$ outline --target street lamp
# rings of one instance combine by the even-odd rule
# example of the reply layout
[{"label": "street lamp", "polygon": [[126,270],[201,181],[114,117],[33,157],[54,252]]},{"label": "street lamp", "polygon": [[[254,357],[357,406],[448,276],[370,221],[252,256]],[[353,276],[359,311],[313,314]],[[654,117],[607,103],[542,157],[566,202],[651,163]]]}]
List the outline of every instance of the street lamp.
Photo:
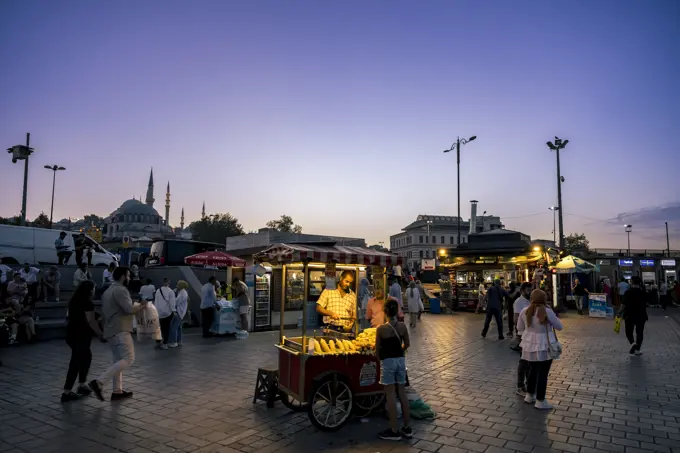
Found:
[{"label": "street lamp", "polygon": [[26,145],[16,145],[7,149],[8,153],[12,154],[12,163],[17,163],[18,160],[24,160],[24,171],[23,190],[22,201],[21,220],[20,225],[26,225],[26,216],[27,210],[26,206],[27,202],[27,192],[28,170],[29,156],[34,152],[34,148],[30,148],[30,133],[26,133]]},{"label": "street lamp", "polygon": [[430,225],[434,222],[431,220],[426,220],[427,228],[427,236],[426,243],[429,243],[430,233]]},{"label": "street lamp", "polygon": [[44,168],[53,171],[53,180],[52,197],[50,215],[50,229],[52,228],[53,218],[54,197],[55,191],[55,187],[56,173],[57,171],[66,170],[66,168],[61,166],[53,165],[54,166],[45,165]]},{"label": "street lamp", "polygon": [[559,209],[559,207],[553,206],[552,206],[548,208],[549,210],[553,211],[553,241],[556,246],[557,246],[556,235],[556,213]]},{"label": "street lamp", "polygon": [[548,141],[546,144],[550,149],[556,151],[557,175],[558,208],[559,212],[559,248],[564,249],[563,217],[561,186],[563,179],[560,173],[560,150],[565,148],[569,141],[570,140],[563,140],[555,136],[555,142]]},{"label": "street lamp", "polygon": [[625,230],[626,234],[627,232],[628,240],[628,255],[626,256],[630,257],[631,256],[630,245],[630,234],[632,231],[632,225],[628,224],[627,224],[625,226],[624,224]]},{"label": "street lamp", "polygon": [[457,158],[457,190],[458,194],[457,198],[458,230],[458,247],[461,243],[460,216],[460,152],[461,144],[465,145],[466,144],[476,139],[476,136],[472,136],[468,139],[462,139],[458,137],[456,142],[452,145],[450,149],[442,151],[445,153],[452,151],[455,149]]}]

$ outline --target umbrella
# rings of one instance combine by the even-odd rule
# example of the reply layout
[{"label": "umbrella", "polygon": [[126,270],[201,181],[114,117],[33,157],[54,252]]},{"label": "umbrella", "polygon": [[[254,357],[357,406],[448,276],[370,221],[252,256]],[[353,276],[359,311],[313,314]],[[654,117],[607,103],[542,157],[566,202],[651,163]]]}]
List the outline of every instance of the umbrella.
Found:
[{"label": "umbrella", "polygon": [[558,273],[563,273],[567,274],[576,273],[589,273],[595,271],[599,271],[599,267],[582,259],[572,255],[571,255],[564,258],[552,268]]},{"label": "umbrella", "polygon": [[184,259],[185,263],[191,265],[197,265],[221,267],[245,267],[246,264],[245,260],[235,257],[224,252],[216,251],[208,251],[189,256]]}]

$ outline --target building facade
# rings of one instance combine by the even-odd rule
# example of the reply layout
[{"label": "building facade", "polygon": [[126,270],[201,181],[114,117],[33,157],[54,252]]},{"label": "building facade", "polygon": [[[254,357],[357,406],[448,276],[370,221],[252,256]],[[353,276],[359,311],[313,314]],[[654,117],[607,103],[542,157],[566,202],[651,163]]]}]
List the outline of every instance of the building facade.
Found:
[{"label": "building facade", "polygon": [[390,236],[390,251],[402,257],[408,268],[416,268],[420,266],[422,259],[437,259],[441,249],[452,249],[458,246],[458,236],[460,227],[460,244],[467,244],[470,232],[476,233],[504,228],[499,217],[486,215],[476,216],[476,201],[473,205],[471,220],[465,221],[455,216],[427,215],[418,215],[415,221],[403,228],[400,233]]}]

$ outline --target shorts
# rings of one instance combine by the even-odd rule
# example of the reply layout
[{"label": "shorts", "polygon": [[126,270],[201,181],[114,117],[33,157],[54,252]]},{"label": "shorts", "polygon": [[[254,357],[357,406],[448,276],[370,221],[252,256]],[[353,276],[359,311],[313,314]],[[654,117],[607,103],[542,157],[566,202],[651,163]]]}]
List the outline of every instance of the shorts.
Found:
[{"label": "shorts", "polygon": [[381,373],[380,384],[385,385],[404,385],[406,381],[406,372],[405,357],[398,357],[396,358],[389,358],[381,361]]},{"label": "shorts", "polygon": [[239,309],[239,314],[247,314],[249,313],[249,309],[250,307],[246,305],[247,306],[240,306]]}]

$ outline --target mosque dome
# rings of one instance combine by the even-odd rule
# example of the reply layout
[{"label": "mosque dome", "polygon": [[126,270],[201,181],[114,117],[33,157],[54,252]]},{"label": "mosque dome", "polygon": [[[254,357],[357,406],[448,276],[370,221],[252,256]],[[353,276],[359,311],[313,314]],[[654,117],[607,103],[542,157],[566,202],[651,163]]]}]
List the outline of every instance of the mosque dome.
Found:
[{"label": "mosque dome", "polygon": [[151,206],[145,204],[138,200],[133,199],[129,199],[122,204],[117,211],[118,214],[137,214],[152,215],[159,216],[158,211]]}]

